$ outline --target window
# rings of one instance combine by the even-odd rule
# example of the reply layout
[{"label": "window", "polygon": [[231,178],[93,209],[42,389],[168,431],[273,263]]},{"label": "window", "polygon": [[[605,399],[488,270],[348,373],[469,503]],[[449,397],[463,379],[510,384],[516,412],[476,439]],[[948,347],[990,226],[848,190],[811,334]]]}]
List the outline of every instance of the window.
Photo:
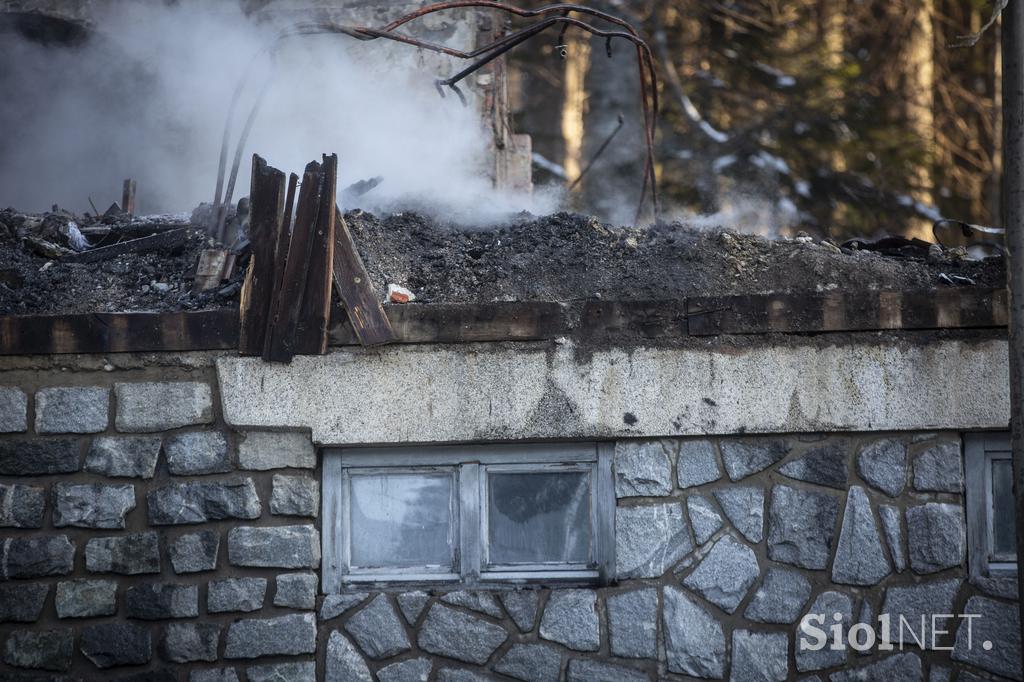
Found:
[{"label": "window", "polygon": [[613,523],[615,503],[611,469],[611,444],[533,444],[529,445],[445,446],[398,448],[351,448],[328,450],[324,458],[324,518],[323,535],[324,589],[337,592],[345,584],[441,581],[471,584],[500,581],[595,582],[607,580],[613,565]]},{"label": "window", "polygon": [[967,508],[970,572],[972,578],[988,578],[1015,573],[1017,569],[1017,552],[1012,463],[1009,433],[985,433],[981,434],[968,434],[965,438],[966,470],[966,504]]}]

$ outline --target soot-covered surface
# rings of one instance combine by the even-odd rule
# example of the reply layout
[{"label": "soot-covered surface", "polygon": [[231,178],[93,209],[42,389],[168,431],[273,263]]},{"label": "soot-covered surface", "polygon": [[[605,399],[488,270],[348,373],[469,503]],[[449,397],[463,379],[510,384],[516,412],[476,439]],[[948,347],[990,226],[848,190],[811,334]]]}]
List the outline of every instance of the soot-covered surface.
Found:
[{"label": "soot-covered surface", "polygon": [[766,293],[771,292],[901,290],[949,286],[939,276],[965,277],[979,286],[1003,286],[1004,274],[1002,259],[965,260],[955,251],[944,251],[929,258],[900,258],[813,242],[767,239],[728,231],[699,229],[677,224],[660,227],[616,228],[602,224],[592,217],[564,213],[512,222],[500,228],[477,230],[441,226],[417,214],[405,213],[379,218],[365,212],[350,212],[346,219],[376,287],[383,293],[388,281],[408,286],[422,302],[475,302],[501,300],[573,300],[599,297],[609,300],[669,299],[693,296]]},{"label": "soot-covered surface", "polygon": [[[415,213],[403,213],[380,217],[357,211],[347,214],[347,221],[368,270],[373,286],[383,301],[389,282],[406,286],[414,292],[418,302],[465,302],[602,299],[668,299],[692,296],[775,292],[897,290],[950,286],[939,275],[967,278],[979,286],[1003,286],[1004,268],[1001,258],[970,262],[951,250],[916,258],[898,258],[811,242],[766,239],[722,230],[697,229],[678,224],[652,228],[615,228],[589,217],[565,212],[543,217],[527,216],[498,227],[476,230],[444,225]],[[199,251],[210,243],[201,229],[193,228],[184,244],[171,250],[126,255],[96,263],[72,263],[38,254],[9,222],[8,229],[0,229],[0,314],[19,314],[188,310],[236,305],[241,273],[215,291],[197,296],[189,293]]]}]

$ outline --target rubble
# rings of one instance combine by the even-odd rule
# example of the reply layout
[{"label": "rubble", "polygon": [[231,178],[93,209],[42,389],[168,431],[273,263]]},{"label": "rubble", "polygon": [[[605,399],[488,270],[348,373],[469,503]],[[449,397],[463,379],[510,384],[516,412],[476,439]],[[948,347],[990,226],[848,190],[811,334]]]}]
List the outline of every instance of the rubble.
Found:
[{"label": "rubble", "polygon": [[[444,223],[415,213],[397,213],[380,217],[356,210],[344,216],[378,301],[392,301],[389,285],[400,281],[417,303],[480,302],[522,300],[662,300],[694,296],[788,292],[903,290],[958,286],[1003,287],[1006,269],[1000,256],[972,261],[959,251],[934,245],[921,249],[881,252],[824,242],[763,238],[721,229],[700,229],[677,223],[644,227],[614,227],[580,214],[561,213],[540,217],[523,214],[501,225],[476,229]],[[62,211],[33,216],[10,209],[0,211],[0,315],[58,313],[194,310],[236,306],[247,263],[247,213],[229,215],[235,255],[234,274],[205,291],[196,291],[194,281],[201,252],[222,248],[207,237],[209,207],[201,207],[192,215],[79,217]],[[93,263],[69,262],[73,253],[67,225],[74,222],[93,250],[137,236],[184,230],[182,241],[150,251],[125,253]]]}]

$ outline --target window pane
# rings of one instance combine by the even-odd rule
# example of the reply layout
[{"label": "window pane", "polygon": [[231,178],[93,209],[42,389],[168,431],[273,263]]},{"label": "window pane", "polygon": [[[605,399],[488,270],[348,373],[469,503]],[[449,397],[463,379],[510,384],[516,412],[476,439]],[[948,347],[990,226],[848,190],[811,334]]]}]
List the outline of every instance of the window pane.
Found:
[{"label": "window pane", "polygon": [[351,478],[351,564],[356,567],[413,567],[436,566],[451,567],[453,563],[453,528],[451,508],[453,477],[449,474],[396,473],[392,474],[353,474]]},{"label": "window pane", "polygon": [[525,472],[506,473],[488,472],[488,507],[489,563],[499,565],[554,562],[588,564],[591,556],[590,472],[531,473]]},{"label": "window pane", "polygon": [[1008,555],[1012,557],[1016,554],[1015,520],[1014,500],[1012,486],[1012,462],[1008,459],[992,459],[992,518],[993,554],[997,556]]}]

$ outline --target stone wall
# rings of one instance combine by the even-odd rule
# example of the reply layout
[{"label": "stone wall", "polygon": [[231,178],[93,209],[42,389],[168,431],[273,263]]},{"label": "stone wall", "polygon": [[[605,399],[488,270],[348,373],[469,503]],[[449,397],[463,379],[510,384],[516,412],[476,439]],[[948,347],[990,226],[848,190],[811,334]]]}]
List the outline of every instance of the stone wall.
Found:
[{"label": "stone wall", "polygon": [[[855,433],[619,441],[615,451],[616,581],[609,587],[476,591],[426,586],[320,595],[319,461],[308,432],[230,428],[224,423],[220,392],[211,361],[161,364],[147,358],[115,365],[94,358],[71,369],[23,363],[0,373],[0,614],[0,679],[271,680],[607,681],[709,679],[759,680],[818,679],[973,680],[995,674],[1021,680],[1014,583],[971,584],[967,573],[961,444],[956,432]],[[820,612],[848,626],[887,614],[913,622],[930,613],[974,613],[980,618],[952,622],[922,648],[909,642],[904,652],[799,651],[797,623],[804,614]],[[966,623],[972,623],[972,646],[968,649]]]}]

